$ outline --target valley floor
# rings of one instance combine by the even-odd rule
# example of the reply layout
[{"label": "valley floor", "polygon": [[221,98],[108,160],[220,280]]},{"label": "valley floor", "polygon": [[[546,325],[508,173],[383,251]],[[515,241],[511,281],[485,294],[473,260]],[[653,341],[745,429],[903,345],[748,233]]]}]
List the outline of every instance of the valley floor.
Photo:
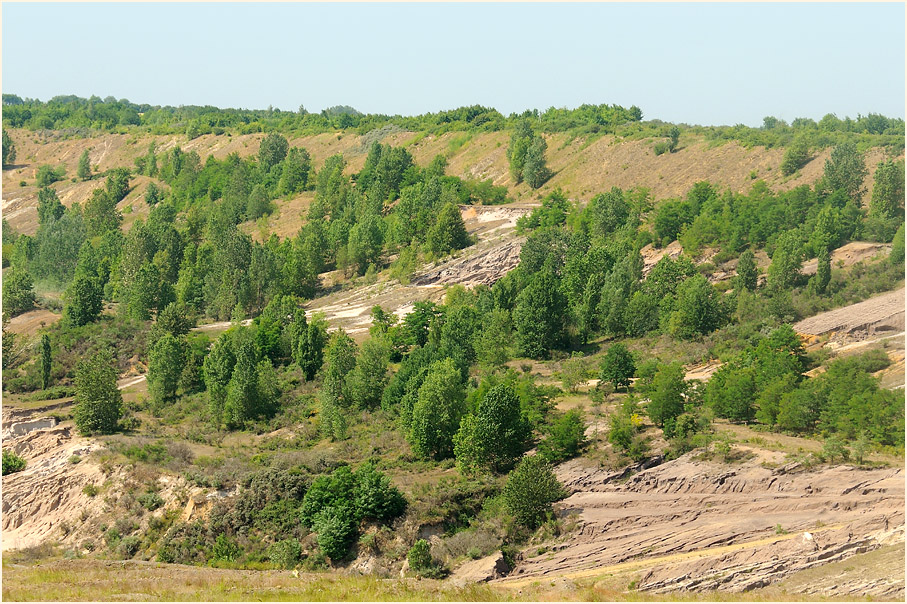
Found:
[{"label": "valley floor", "polygon": [[[5,601],[429,601],[656,601],[664,599],[664,595],[637,591],[633,573],[610,573],[604,568],[598,577],[538,581],[524,586],[476,583],[460,587],[436,580],[388,579],[332,573],[301,573],[295,576],[292,571],[254,571],[195,567],[136,561],[70,560],[54,557],[34,561],[21,554],[4,557],[2,594]],[[873,600],[903,601],[903,575],[905,551],[902,544],[887,546],[815,569],[797,572],[782,582],[740,593],[710,590],[671,594],[670,600],[681,601],[849,601],[860,595]]]}]

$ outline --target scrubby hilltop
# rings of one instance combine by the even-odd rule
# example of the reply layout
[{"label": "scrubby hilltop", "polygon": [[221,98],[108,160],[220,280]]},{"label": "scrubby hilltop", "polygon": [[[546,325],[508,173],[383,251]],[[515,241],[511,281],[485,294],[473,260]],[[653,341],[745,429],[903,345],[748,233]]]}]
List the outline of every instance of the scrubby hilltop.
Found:
[{"label": "scrubby hilltop", "polygon": [[[903,559],[903,370],[904,170],[903,121],[878,116],[785,123],[767,117],[763,128],[711,128],[644,121],[640,109],[604,105],[507,116],[481,106],[415,117],[365,116],[346,107],[315,114],[143,106],[122,101],[63,97],[45,104],[4,94],[3,247],[4,549],[23,565],[5,569],[4,596],[66,598],[107,559],[144,560],[237,569],[294,569],[340,593],[363,584],[343,573],[405,578],[382,584],[375,596],[419,597],[573,599],[638,597],[633,590],[787,593],[903,598],[904,579],[887,571]],[[33,560],[71,574],[59,591],[30,591]],[[142,583],[148,597],[214,597]],[[257,596],[264,576],[242,575]],[[844,577],[833,586],[820,574],[825,567]],[[281,582],[281,592],[313,596]],[[405,577],[427,579],[417,590]]]}]

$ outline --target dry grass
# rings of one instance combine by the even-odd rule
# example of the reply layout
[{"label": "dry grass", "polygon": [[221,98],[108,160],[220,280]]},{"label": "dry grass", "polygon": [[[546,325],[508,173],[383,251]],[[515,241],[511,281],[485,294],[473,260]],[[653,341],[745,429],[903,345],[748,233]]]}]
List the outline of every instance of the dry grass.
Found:
[{"label": "dry grass", "polygon": [[[343,575],[336,573],[300,573],[295,577],[291,571],[248,571],[163,564],[152,562],[49,558],[36,562],[19,553],[3,556],[3,599],[7,601],[424,601],[785,601],[793,599],[808,601],[846,599],[812,596],[799,592],[808,587],[797,574],[778,586],[741,593],[711,592],[658,595],[632,590],[634,575],[602,575],[593,579],[576,581],[560,579],[541,581],[517,589],[501,584],[471,584],[459,587],[443,581]],[[876,564],[879,552],[853,557],[839,566],[850,572]],[[898,555],[897,547],[893,553],[883,551],[886,561]],[[903,546],[899,546],[900,560],[903,561]]]}]

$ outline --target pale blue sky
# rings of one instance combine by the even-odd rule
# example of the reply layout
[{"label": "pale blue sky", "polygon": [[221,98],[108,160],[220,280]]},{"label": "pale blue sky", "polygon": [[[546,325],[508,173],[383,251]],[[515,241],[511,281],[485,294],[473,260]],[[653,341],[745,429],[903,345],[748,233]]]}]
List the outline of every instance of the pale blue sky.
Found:
[{"label": "pale blue sky", "polygon": [[348,4],[48,4],[3,2],[2,92],[44,100],[59,94],[110,96],[159,105],[204,104],[226,107],[295,109],[302,103],[310,112],[343,103],[364,112],[410,115],[474,104],[493,106],[505,114],[529,108],[574,107],[585,102],[641,106],[645,118],[697,124],[761,124],[763,116],[820,118],[828,112],[840,116],[873,113],[905,117],[905,4]]}]

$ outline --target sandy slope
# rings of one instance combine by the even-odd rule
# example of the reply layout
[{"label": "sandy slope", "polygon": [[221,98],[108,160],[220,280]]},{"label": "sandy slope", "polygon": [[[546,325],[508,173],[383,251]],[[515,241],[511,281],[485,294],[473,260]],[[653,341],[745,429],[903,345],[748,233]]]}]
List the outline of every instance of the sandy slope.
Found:
[{"label": "sandy slope", "polygon": [[[733,465],[697,460],[694,453],[640,472],[625,481],[618,480],[622,473],[609,473],[578,459],[559,466],[558,476],[574,494],[558,505],[559,515],[578,514],[579,528],[542,556],[528,549],[521,564],[502,582],[522,585],[538,579],[591,577],[617,572],[635,572],[639,577],[639,589],[657,591],[720,589],[739,591],[769,584],[797,571],[904,540],[904,477],[902,468],[869,470],[846,466],[824,467],[811,471],[794,464],[783,464],[783,456],[777,452],[774,464],[755,460]],[[904,577],[900,576],[899,588],[903,593]]]}]

